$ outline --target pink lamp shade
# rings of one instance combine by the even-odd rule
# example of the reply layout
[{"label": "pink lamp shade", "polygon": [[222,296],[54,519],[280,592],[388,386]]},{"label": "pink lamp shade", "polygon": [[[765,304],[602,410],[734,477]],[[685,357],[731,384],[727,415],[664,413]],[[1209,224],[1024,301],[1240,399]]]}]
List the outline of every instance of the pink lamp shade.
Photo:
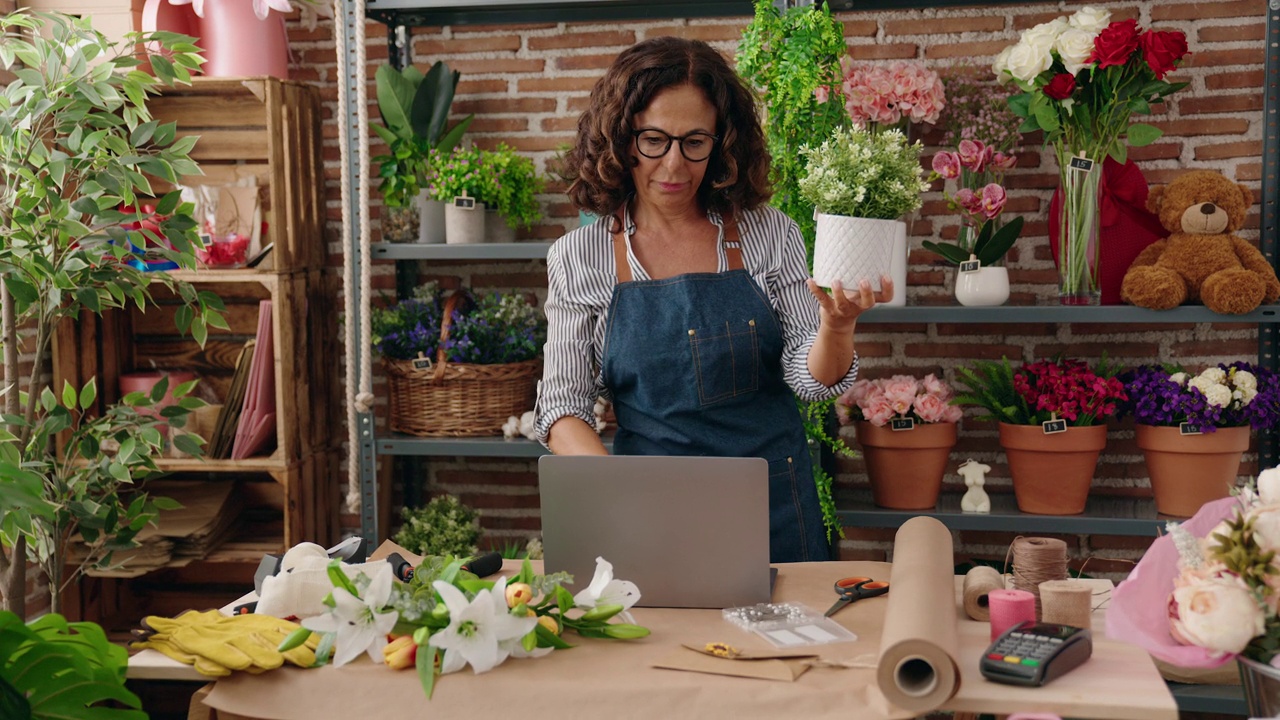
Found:
[{"label": "pink lamp shade", "polygon": [[289,55],[284,15],[277,11],[270,12],[264,20],[259,20],[253,11],[253,0],[206,0],[203,5],[204,18],[196,15],[192,5],[174,5],[168,0],[145,0],[142,16],[143,31],[164,30],[195,36],[206,60],[201,72],[208,77],[245,77],[270,76],[287,80]]}]

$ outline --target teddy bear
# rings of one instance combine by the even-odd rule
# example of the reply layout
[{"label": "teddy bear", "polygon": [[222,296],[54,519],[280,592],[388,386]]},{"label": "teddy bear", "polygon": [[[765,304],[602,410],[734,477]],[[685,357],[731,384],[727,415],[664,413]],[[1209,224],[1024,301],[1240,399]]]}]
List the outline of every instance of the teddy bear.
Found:
[{"label": "teddy bear", "polygon": [[1183,173],[1166,186],[1151,188],[1147,206],[1172,234],[1166,239],[1155,242],[1139,254],[1126,273],[1121,288],[1122,301],[1141,307],[1162,310],[1198,300],[1214,312],[1225,314],[1246,314],[1264,303],[1274,303],[1280,296],[1280,282],[1274,268],[1257,248],[1234,234],[1244,223],[1247,210],[1254,200],[1250,188],[1232,182],[1217,172],[1200,170]]}]

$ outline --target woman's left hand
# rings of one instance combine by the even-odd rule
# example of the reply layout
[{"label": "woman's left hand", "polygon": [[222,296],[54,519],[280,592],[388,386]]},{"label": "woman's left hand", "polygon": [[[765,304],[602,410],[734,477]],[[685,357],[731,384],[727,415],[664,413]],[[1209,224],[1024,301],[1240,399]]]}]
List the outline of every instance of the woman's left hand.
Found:
[{"label": "woman's left hand", "polygon": [[864,312],[877,304],[890,301],[894,295],[894,289],[892,281],[888,276],[881,276],[881,291],[873,291],[870,282],[866,280],[860,281],[858,290],[844,290],[839,279],[833,282],[832,291],[829,295],[811,278],[805,282],[820,304],[820,320],[829,330],[842,333],[852,331],[858,317]]}]

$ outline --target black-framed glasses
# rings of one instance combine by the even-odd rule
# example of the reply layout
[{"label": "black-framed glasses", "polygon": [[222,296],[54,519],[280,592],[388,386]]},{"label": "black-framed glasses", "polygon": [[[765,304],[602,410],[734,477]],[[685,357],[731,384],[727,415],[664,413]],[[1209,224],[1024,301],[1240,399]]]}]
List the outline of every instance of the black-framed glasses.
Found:
[{"label": "black-framed glasses", "polygon": [[667,154],[673,141],[678,142],[682,156],[692,162],[702,162],[709,158],[720,137],[701,131],[697,131],[681,136],[672,136],[661,130],[654,129],[633,130],[637,151],[643,156],[652,159],[661,159]]}]

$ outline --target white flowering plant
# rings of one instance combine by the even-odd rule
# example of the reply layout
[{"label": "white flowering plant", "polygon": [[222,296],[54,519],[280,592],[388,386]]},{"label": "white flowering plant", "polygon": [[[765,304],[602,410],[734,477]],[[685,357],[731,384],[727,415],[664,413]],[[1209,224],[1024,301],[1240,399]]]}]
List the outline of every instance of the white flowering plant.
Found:
[{"label": "white flowering plant", "polygon": [[819,145],[806,145],[800,151],[807,161],[807,174],[799,182],[799,192],[819,213],[876,219],[893,220],[921,206],[921,193],[929,190],[920,163],[921,146],[919,142],[909,143],[905,135],[898,129],[880,130],[844,127],[835,130],[833,134]]},{"label": "white flowering plant", "polygon": [[1207,662],[1221,662],[1238,655],[1280,668],[1280,543],[1280,466],[1260,473],[1254,486],[1245,486],[1235,498],[1208,505],[1201,512],[1216,513],[1221,518],[1203,539],[1176,523],[1170,523],[1170,533],[1178,553],[1178,572],[1167,606],[1170,634],[1178,643],[1205,649]]},{"label": "white flowering plant", "polygon": [[334,588],[325,601],[326,613],[302,619],[302,628],[288,637],[278,648],[283,652],[303,644],[313,632],[320,634],[315,667],[330,662],[339,667],[364,655],[395,670],[415,667],[426,696],[430,699],[439,676],[470,667],[475,674],[486,672],[510,658],[535,658],[573,647],[562,635],[568,629],[586,638],[635,639],[649,635],[649,630],[634,623],[629,611],[641,597],[636,584],[614,578],[612,564],[599,557],[592,583],[575,595],[563,587],[573,579],[568,573],[536,574],[526,559],[518,575],[487,581],[463,569],[466,559],[450,556],[428,556],[417,566],[409,582],[396,581],[389,563],[375,563],[368,574],[362,570],[352,579],[337,560],[330,564],[328,574]]}]

